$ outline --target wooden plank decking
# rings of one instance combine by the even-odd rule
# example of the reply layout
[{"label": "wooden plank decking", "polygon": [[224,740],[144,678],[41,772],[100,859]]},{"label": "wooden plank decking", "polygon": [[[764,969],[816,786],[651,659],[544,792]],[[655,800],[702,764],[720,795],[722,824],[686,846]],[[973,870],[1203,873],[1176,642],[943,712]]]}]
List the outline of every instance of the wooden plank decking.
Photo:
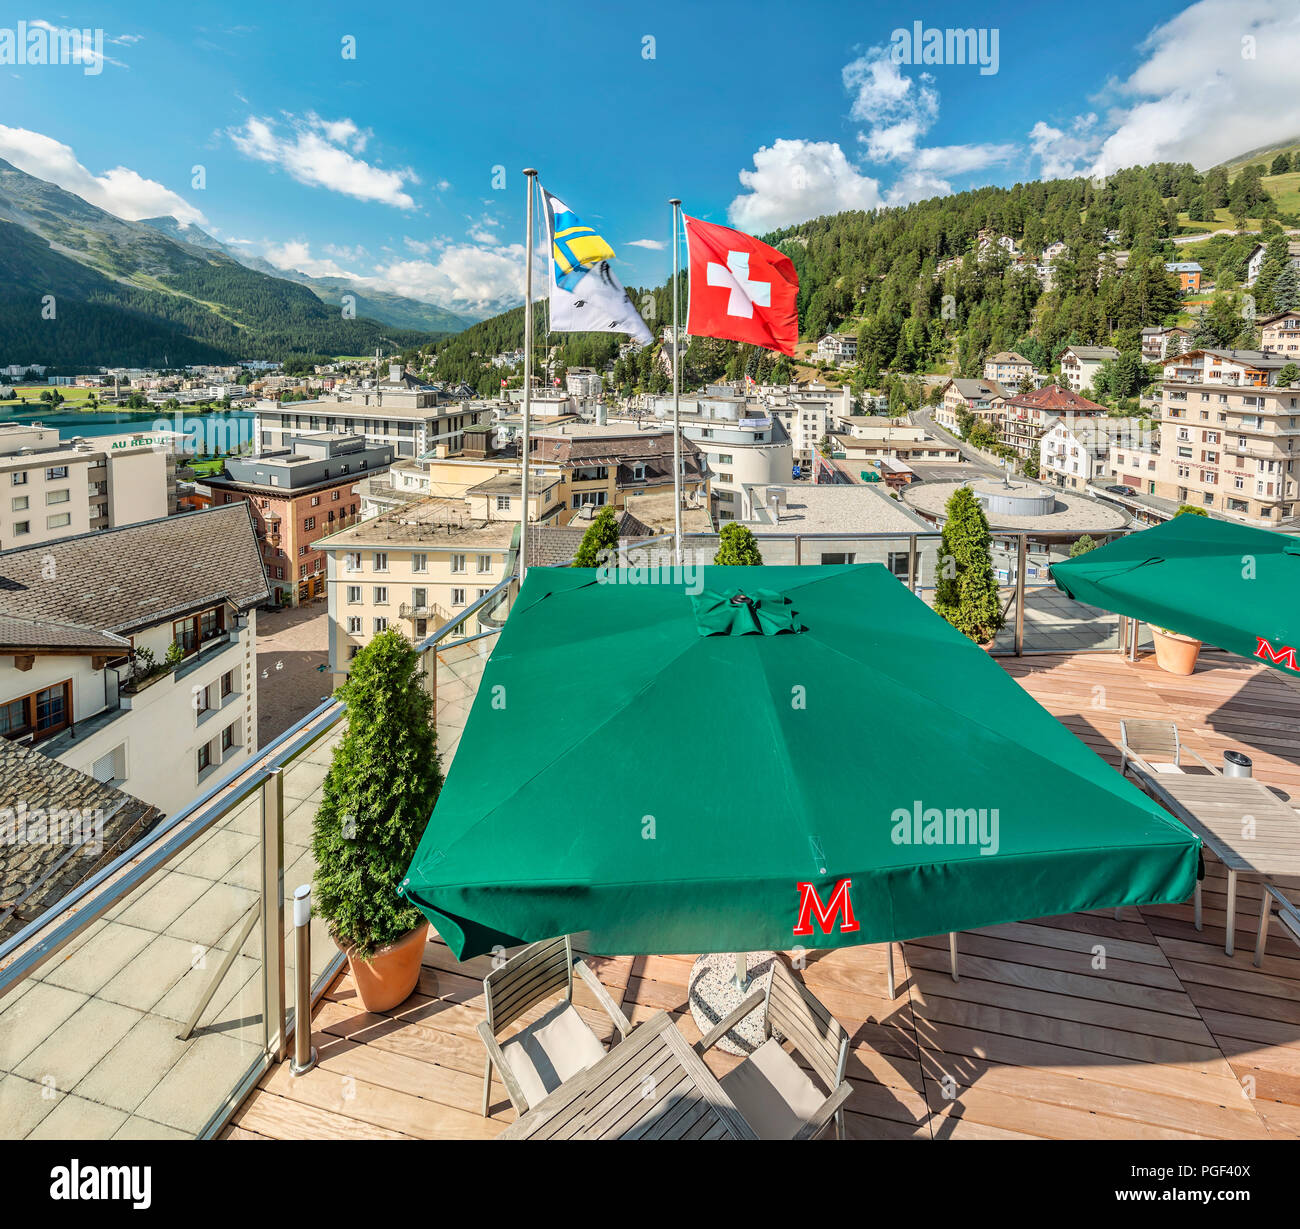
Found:
[{"label": "wooden plank decking", "polygon": [[[1300,949],[1274,925],[1261,970],[1251,965],[1260,891],[1246,880],[1237,896],[1239,946],[1233,958],[1223,954],[1225,887],[1223,867],[1207,857],[1204,931],[1194,931],[1190,904],[1068,916],[1000,926],[961,935],[961,981],[948,977],[946,937],[908,942],[895,1000],[887,997],[884,947],[843,949],[814,956],[801,976],[853,1036],[848,1131],[856,1138],[1300,1138]],[[236,1114],[230,1138],[377,1137],[488,1138],[515,1119],[501,1085],[494,1085],[492,1118],[479,1116],[484,1053],[473,1027],[482,1017],[482,958],[459,965],[436,939],[429,944],[417,993],[391,1015],[373,1016],[361,1011],[346,973],[335,982],[313,1017],[320,1066],[297,1080],[284,1064],[270,1071]],[[1184,741],[1215,764],[1228,746],[1246,750],[1255,761],[1255,777],[1300,803],[1300,688],[1273,671],[1216,653],[1188,679],[1163,674],[1149,658],[1132,665],[1109,653],[1003,660],[1008,672],[1095,751],[1117,765],[1120,717],[1174,718]],[[666,1009],[692,1042],[698,1036],[685,1005],[690,956],[590,958],[601,978],[635,1023]],[[577,1002],[598,1034],[609,1034],[609,1021],[577,985]],[[714,1049],[708,1061],[719,1073],[736,1061]]]}]

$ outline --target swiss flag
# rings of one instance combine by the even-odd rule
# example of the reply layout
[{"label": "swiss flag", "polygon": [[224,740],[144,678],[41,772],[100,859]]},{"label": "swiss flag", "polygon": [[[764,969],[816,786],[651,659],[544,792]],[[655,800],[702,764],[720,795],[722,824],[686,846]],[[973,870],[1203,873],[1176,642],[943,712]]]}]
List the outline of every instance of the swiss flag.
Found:
[{"label": "swiss flag", "polygon": [[735,340],[794,355],[798,331],[797,306],[798,279],[791,259],[776,249],[734,229],[684,216],[689,256],[690,288],[686,332],[693,335]]}]

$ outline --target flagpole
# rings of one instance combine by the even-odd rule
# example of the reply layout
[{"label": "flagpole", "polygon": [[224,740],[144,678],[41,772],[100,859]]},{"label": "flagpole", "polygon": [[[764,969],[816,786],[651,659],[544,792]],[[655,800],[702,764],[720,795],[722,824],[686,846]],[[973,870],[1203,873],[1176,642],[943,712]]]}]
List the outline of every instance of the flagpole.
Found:
[{"label": "flagpole", "polygon": [[673,393],[674,517],[674,557],[676,566],[680,568],[683,563],[682,538],[682,466],[680,442],[680,379],[678,305],[679,250],[678,237],[680,226],[679,219],[681,200],[673,197],[669,202],[673,211],[672,245],[673,255],[673,325],[672,348]]},{"label": "flagpole", "polygon": [[525,177],[527,194],[526,209],[526,244],[524,350],[524,388],[522,410],[521,453],[521,494],[522,500],[521,531],[519,541],[519,573],[521,585],[526,575],[529,510],[530,428],[533,330],[533,296],[532,292],[534,209],[534,182],[537,172],[535,168],[525,168],[522,173]]}]

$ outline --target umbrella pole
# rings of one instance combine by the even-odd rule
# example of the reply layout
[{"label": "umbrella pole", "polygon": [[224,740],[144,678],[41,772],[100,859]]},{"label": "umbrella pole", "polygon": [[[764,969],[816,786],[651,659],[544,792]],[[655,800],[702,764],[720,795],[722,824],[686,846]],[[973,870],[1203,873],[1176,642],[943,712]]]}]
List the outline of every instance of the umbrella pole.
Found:
[{"label": "umbrella pole", "polygon": [[737,952],[735,956],[734,981],[743,995],[748,986],[748,968],[747,953]]}]

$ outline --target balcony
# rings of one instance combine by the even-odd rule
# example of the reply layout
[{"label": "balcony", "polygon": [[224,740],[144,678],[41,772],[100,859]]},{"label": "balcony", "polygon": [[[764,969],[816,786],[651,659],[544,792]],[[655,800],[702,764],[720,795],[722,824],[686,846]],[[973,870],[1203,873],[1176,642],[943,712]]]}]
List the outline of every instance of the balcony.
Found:
[{"label": "balcony", "polygon": [[[8,1137],[490,1138],[515,1119],[500,1084],[490,1086],[491,1117],[479,1115],[484,1054],[476,1033],[488,958],[460,963],[431,935],[416,993],[392,1012],[366,1014],[320,922],[312,922],[311,1025],[319,1066],[295,1078],[282,1058],[298,1024],[281,988],[294,983],[294,948],[280,893],[311,878],[310,822],[345,714],[329,702],[0,948],[1,1135]],[[1222,953],[1228,901],[1224,868],[1206,854],[1205,930],[1194,929],[1190,904],[1135,907],[1008,923],[961,935],[961,981],[949,978],[945,935],[905,942],[896,995],[889,995],[883,945],[814,952],[801,976],[850,1034],[846,1133],[853,1139],[1074,1138],[1294,1139],[1300,1126],[1294,1056],[1300,1041],[1300,961],[1285,931],[1275,926],[1258,970],[1248,952],[1261,897],[1244,882],[1234,902],[1241,945],[1233,958]],[[1300,781],[1300,688],[1267,668],[1208,650],[1192,679],[1160,673],[1147,653],[1120,655],[1117,617],[1064,599],[1041,572],[1062,551],[1013,535],[994,550],[1011,622],[994,650],[1007,673],[1095,752],[1117,766],[1120,718],[1176,719],[1186,744],[1213,763],[1229,747],[1245,747],[1260,779],[1296,798]],[[686,1001],[692,955],[591,957],[592,965],[634,1025],[665,1009],[690,1042],[698,1038]],[[827,552],[884,561],[925,600],[933,598],[937,534],[763,537],[767,561],[813,565]],[[420,646],[436,700],[443,762],[451,762],[496,632],[457,637],[442,628]],[[514,590],[508,582],[463,614],[497,621]],[[691,538],[692,562],[716,551],[716,536]],[[713,1049],[706,1061],[720,1075],[738,1061]],[[579,982],[574,1001],[582,1013],[595,1004]],[[47,1075],[57,1095],[41,1095]]]}]

